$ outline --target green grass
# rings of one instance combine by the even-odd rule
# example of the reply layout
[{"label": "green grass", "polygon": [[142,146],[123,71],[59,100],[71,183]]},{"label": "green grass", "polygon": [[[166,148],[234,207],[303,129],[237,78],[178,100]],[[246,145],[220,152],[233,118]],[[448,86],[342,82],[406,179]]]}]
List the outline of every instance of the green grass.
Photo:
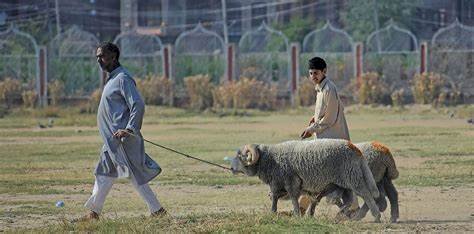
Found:
[{"label": "green grass", "polygon": [[[320,232],[322,233],[347,231],[351,229],[343,225],[338,225],[327,220],[318,220],[311,218],[300,218],[267,214],[264,215],[260,214],[230,213],[228,214],[193,214],[180,217],[170,218],[149,218],[145,217],[127,218],[107,219],[92,223],[70,223],[66,222],[62,224],[35,230],[36,231],[47,233],[56,232],[92,232],[112,233],[116,232],[127,233],[146,233],[169,232],[201,233],[218,232],[222,233],[229,232],[249,233],[253,232],[266,233],[270,233],[279,232],[286,229],[292,232]],[[291,229],[286,228],[291,227]]]},{"label": "green grass", "polygon": [[[327,219],[303,219],[269,214],[268,189],[255,177],[235,176],[227,171],[198,162],[145,143],[146,150],[163,168],[162,174],[151,183],[166,206],[180,214],[173,220],[130,217],[130,213],[144,214],[145,207],[126,180],[118,180],[120,185],[116,195],[109,199],[105,209],[111,212],[128,212],[92,224],[43,223],[40,228],[16,230],[23,232],[90,232],[276,232],[340,232],[364,230],[383,230],[384,226],[375,225],[361,226],[357,223],[337,224]],[[95,126],[96,115],[80,113],[77,108],[65,109],[58,108],[51,110],[15,110],[0,120],[0,198],[0,219],[14,215],[16,219],[36,219],[27,214],[50,216],[54,220],[83,214],[84,210],[82,206],[91,190],[94,178],[92,173],[98,159],[101,141]],[[396,186],[412,187],[441,186],[472,187],[474,183],[473,173],[474,153],[474,126],[466,123],[465,119],[474,116],[474,106],[463,106],[452,108],[432,109],[425,106],[412,106],[404,109],[381,107],[351,106],[346,109],[352,141],[357,142],[377,140],[389,146],[398,164],[400,176],[395,182]],[[268,144],[297,139],[312,113],[312,108],[298,108],[272,112],[237,110],[220,110],[201,113],[173,108],[148,106],[142,132],[146,139],[212,162],[225,165],[224,156],[234,156],[237,148],[248,143],[264,143]],[[45,123],[50,112],[55,112],[55,124],[53,128],[40,129],[36,126],[38,121]],[[67,206],[60,213],[54,206],[54,200],[67,199]],[[160,188],[167,188],[169,193],[161,194]],[[193,196],[193,190],[198,190],[201,196]],[[456,113],[453,119],[447,114]]]}]

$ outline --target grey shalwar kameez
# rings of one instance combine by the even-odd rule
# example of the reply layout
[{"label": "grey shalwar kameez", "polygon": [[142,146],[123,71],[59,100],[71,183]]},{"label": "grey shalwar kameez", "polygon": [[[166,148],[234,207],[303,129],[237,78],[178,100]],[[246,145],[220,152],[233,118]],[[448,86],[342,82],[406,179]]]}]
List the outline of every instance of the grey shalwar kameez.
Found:
[{"label": "grey shalwar kameez", "polygon": [[[116,177],[126,177],[130,178],[133,185],[143,199],[144,199],[152,213],[157,211],[162,207],[148,184],[148,182],[161,173],[161,168],[144,152],[144,143],[140,131],[144,114],[145,105],[136,88],[136,84],[129,73],[120,66],[110,73],[107,81],[104,87],[98,110],[97,119],[99,131],[104,143],[100,154],[100,158],[95,171],[96,178],[93,191],[85,206],[98,214],[101,212],[105,199],[113,184]],[[122,141],[112,135],[120,129],[128,129],[132,131],[135,136],[130,135]]]},{"label": "grey shalwar kameez", "polygon": [[[129,73],[123,67],[118,67],[110,73],[108,80],[104,87],[98,110],[97,119],[100,134],[104,142],[101,152],[101,156],[95,171],[95,175],[102,175],[112,177],[128,177],[127,173],[133,175],[139,185],[146,183],[151,180],[159,174],[160,169],[157,165],[144,151],[144,143],[140,131],[144,114],[145,105],[136,88],[136,84]],[[119,129],[130,129],[138,137],[132,136],[126,137],[123,143],[112,135]]]}]

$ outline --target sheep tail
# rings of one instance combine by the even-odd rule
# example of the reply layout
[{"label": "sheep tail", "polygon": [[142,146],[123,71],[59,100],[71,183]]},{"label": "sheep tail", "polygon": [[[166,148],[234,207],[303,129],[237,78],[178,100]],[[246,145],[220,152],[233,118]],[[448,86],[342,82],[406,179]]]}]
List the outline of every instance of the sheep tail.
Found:
[{"label": "sheep tail", "polygon": [[371,171],[366,160],[362,160],[361,167],[361,169],[363,173],[364,180],[367,186],[367,187],[374,198],[380,197],[379,196],[379,191],[377,187]]},{"label": "sheep tail", "polygon": [[399,173],[396,167],[395,161],[388,147],[376,141],[375,141],[370,144],[373,148],[381,153],[380,156],[383,163],[386,166],[387,170],[387,174],[389,179],[393,180],[399,177]]}]

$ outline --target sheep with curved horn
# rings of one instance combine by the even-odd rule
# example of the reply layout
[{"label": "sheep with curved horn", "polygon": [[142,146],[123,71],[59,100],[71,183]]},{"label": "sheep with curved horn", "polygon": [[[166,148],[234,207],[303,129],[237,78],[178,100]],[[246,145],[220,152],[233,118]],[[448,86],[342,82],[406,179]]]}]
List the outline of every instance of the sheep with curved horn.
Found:
[{"label": "sheep with curved horn", "polygon": [[297,215],[301,215],[299,207],[298,198],[303,194],[314,196],[325,191],[332,185],[351,190],[364,199],[376,221],[380,222],[380,213],[374,199],[378,197],[379,193],[370,169],[360,150],[349,141],[337,139],[320,139],[312,141],[289,141],[273,145],[254,144],[245,146],[237,152],[237,156],[232,159],[232,171],[236,173],[241,172],[250,176],[258,176],[260,180],[269,185],[272,193],[272,211],[276,213],[278,200],[281,196],[287,193],[291,199],[294,208],[293,212]]}]

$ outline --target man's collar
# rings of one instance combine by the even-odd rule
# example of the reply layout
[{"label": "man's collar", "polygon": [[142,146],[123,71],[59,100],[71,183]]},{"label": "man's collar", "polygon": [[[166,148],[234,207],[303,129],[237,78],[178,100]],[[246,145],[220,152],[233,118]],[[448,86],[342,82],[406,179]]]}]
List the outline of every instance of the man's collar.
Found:
[{"label": "man's collar", "polygon": [[324,88],[327,83],[328,78],[326,76],[321,82],[321,83],[315,85],[315,90],[319,92]]},{"label": "man's collar", "polygon": [[114,70],[109,73],[108,80],[112,79],[114,77],[119,73],[122,71],[122,67],[120,66],[118,66],[118,67],[114,69]]}]

